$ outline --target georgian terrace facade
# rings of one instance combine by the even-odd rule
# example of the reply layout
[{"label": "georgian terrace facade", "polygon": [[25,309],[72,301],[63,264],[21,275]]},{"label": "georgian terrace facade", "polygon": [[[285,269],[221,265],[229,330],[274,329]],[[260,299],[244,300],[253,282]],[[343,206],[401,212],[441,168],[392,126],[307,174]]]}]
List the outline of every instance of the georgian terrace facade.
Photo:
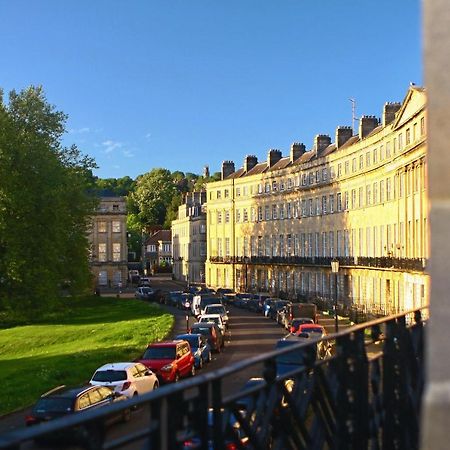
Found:
[{"label": "georgian terrace facade", "polygon": [[[289,157],[283,157],[278,150],[269,150],[267,161],[258,164],[256,156],[246,156],[243,167],[236,171],[233,162],[225,161],[222,166],[222,180],[207,184],[207,246],[206,283],[213,287],[229,287],[239,291],[269,291],[275,294],[282,292],[292,298],[318,298],[331,299],[336,289],[340,304],[383,314],[405,310],[428,303],[429,277],[424,271],[428,254],[428,208],[426,186],[426,133],[425,90],[411,85],[403,103],[385,103],[381,125],[375,116],[364,116],[360,119],[358,135],[353,135],[351,127],[337,127],[335,143],[326,135],[316,135],[313,149],[306,152],[304,144],[292,144]],[[333,258],[339,258],[340,266],[335,287],[330,264]]]}]

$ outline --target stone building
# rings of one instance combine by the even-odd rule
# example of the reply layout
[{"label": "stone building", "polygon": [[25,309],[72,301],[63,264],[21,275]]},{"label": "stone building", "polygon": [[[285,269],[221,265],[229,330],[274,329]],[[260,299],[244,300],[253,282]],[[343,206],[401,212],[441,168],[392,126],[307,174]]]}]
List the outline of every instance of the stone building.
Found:
[{"label": "stone building", "polygon": [[[288,156],[283,157],[279,150],[269,150],[267,160],[260,163],[254,155],[245,157],[243,167],[236,170],[232,161],[222,163],[222,180],[207,184],[207,228],[208,250],[206,266],[206,283],[214,287],[229,287],[238,290],[270,291],[277,294],[283,293],[292,298],[317,298],[330,299],[336,291],[340,302],[345,306],[356,306],[369,311],[382,314],[413,308],[428,303],[429,278],[424,270],[428,256],[428,210],[426,182],[426,135],[425,90],[411,85],[403,103],[385,103],[381,121],[373,116],[362,116],[357,134],[349,127],[337,127],[334,144],[328,135],[316,135],[312,149],[307,152],[304,144],[294,143]],[[330,264],[337,257],[340,263],[336,287]]]},{"label": "stone building", "polygon": [[172,266],[173,261],[172,248],[172,243],[171,230],[156,230],[154,233],[147,237],[144,244],[145,248],[145,257],[144,266],[147,274],[158,271],[160,267],[164,267],[169,270]]},{"label": "stone building", "polygon": [[187,193],[184,202],[178,209],[178,216],[176,220],[172,221],[172,240],[174,261],[173,266],[173,272],[175,280],[182,280],[188,283],[203,283],[205,276],[206,244],[206,208],[205,210],[206,194],[205,190],[200,192],[195,192]]},{"label": "stone building", "polygon": [[96,215],[93,219],[92,227],[90,231],[91,253],[91,266],[94,277],[94,283],[96,287],[118,287],[119,283],[126,284],[128,276],[127,259],[128,253],[126,219],[127,219],[126,201],[124,197],[110,196],[105,195],[100,198],[99,206]]}]

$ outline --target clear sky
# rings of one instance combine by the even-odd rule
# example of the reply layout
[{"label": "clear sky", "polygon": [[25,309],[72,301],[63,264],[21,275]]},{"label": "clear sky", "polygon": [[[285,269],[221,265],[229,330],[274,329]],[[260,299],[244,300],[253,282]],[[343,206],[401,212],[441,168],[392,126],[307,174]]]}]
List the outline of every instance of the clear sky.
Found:
[{"label": "clear sky", "polygon": [[419,0],[50,0],[0,0],[0,88],[19,90],[31,84],[43,84],[50,103],[69,115],[65,144],[76,143],[83,152],[94,157],[100,167],[95,174],[103,178],[139,175],[157,167],[201,174],[206,164],[212,172],[219,171],[223,160],[234,160],[237,168],[242,166],[245,155],[254,153],[260,161],[266,160],[268,148],[279,148],[286,156],[292,142],[304,142],[309,150],[315,134],[331,134],[333,141],[336,125],[351,125],[351,98],[356,99],[356,115],[380,115],[385,101],[402,101],[411,82],[422,85],[421,13]]}]

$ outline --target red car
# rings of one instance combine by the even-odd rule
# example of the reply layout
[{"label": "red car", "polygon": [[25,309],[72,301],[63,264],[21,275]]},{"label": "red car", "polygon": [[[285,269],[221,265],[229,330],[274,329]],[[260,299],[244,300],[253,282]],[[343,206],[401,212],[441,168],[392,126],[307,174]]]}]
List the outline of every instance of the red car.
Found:
[{"label": "red car", "polygon": [[188,342],[183,340],[176,340],[174,341],[168,341],[150,344],[143,355],[139,362],[143,364],[154,372],[157,376],[160,382],[168,383],[173,382],[177,382],[180,378],[195,375],[194,359]]}]

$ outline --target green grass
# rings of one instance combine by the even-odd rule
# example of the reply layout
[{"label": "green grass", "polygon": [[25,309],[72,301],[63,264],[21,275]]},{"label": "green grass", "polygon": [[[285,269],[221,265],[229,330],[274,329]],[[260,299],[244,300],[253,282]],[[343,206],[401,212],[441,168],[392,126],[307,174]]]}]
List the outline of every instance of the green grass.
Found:
[{"label": "green grass", "polygon": [[83,298],[66,298],[61,300],[51,312],[35,319],[27,319],[17,316],[3,314],[0,318],[0,371],[3,382],[0,392],[0,415],[31,405],[44,392],[58,385],[76,385],[88,381],[96,368],[108,362],[130,361],[141,355],[147,343],[163,339],[169,332],[173,324],[173,317],[155,305],[132,299],[123,299],[92,296]]}]

